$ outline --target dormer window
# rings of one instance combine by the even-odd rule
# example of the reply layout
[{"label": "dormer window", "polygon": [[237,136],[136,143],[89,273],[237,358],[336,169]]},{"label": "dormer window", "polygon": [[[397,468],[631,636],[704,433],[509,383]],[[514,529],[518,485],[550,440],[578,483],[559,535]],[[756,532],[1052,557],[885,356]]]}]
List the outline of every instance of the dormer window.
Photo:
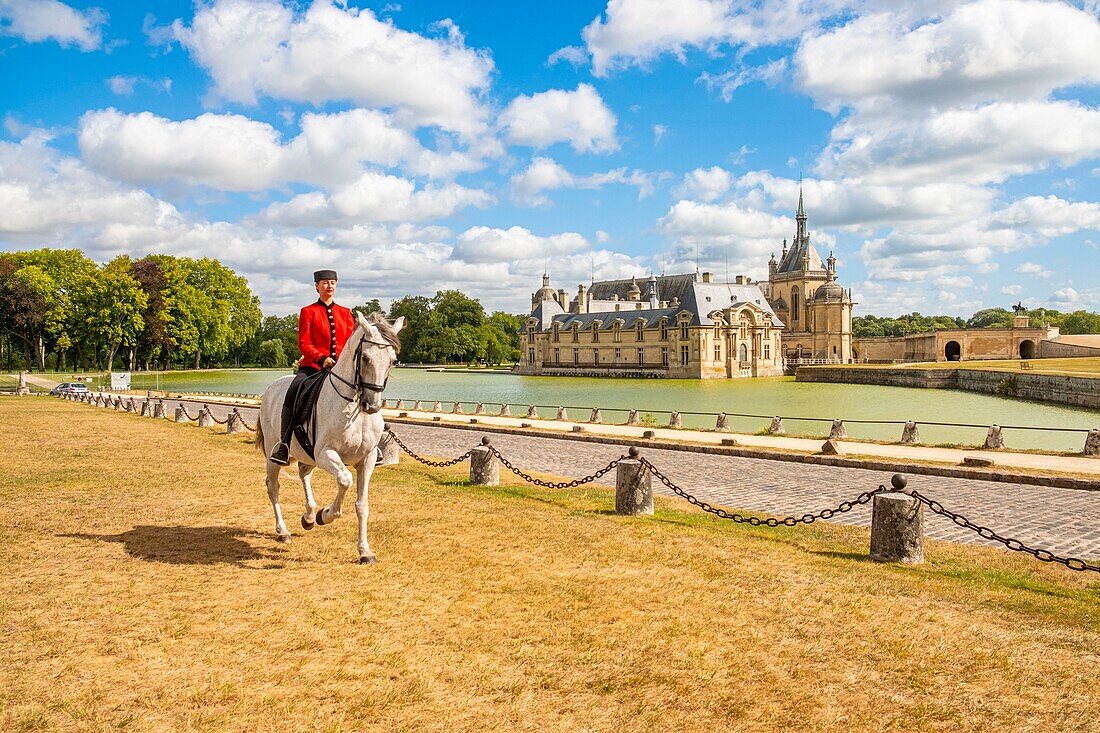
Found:
[{"label": "dormer window", "polygon": [[557,343],[560,342],[560,324],[556,322],[553,325],[553,342]]},{"label": "dormer window", "polygon": [[592,339],[593,343],[599,343],[599,330],[600,324],[597,320],[592,323]]},{"label": "dormer window", "polygon": [[636,325],[636,339],[639,343],[644,341],[644,323],[640,321]]},{"label": "dormer window", "polygon": [[667,319],[662,318],[659,323],[659,339],[663,341],[667,341],[669,337],[668,330],[668,323]]},{"label": "dormer window", "polygon": [[576,343],[579,342],[579,333],[580,323],[572,323],[572,342]]}]

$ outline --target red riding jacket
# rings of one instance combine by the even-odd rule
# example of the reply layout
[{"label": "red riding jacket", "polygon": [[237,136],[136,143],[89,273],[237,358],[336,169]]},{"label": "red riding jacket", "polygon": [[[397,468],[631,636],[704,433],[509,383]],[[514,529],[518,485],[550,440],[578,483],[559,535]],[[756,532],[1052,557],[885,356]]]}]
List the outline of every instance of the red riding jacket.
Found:
[{"label": "red riding jacket", "polygon": [[300,368],[311,370],[320,369],[325,358],[330,357],[336,361],[357,324],[351,309],[333,303],[330,307],[319,300],[302,309],[299,316],[298,331],[299,347],[301,354]]}]

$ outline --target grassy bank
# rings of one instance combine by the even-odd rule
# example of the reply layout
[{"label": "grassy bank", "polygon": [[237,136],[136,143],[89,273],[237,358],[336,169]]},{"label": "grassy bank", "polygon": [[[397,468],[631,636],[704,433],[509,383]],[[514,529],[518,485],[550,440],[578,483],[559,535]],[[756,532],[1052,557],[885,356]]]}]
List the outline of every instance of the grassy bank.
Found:
[{"label": "grassy bank", "polygon": [[[867,530],[829,525],[770,529],[723,524],[676,502],[659,500],[655,518],[616,518],[610,493],[599,489],[562,492],[522,487],[474,488],[461,483],[464,467],[445,472],[410,464],[378,470],[372,489],[371,538],[379,565],[356,565],[353,510],[332,526],[301,532],[289,547],[275,544],[260,462],[249,438],[45,399],[0,398],[0,437],[12,458],[0,478],[0,506],[8,520],[0,529],[0,730],[392,731],[495,730],[1095,730],[1100,724],[1100,692],[1094,684],[1100,646],[1100,584],[1097,579],[1000,551],[931,543],[928,564],[914,569],[867,562]],[[293,526],[301,509],[300,490],[286,477],[283,508]],[[334,482],[324,475],[314,483],[320,500],[331,498]]]},{"label": "grassy bank", "polygon": [[[861,364],[845,365],[849,367],[872,369],[893,368],[931,369],[937,370],[954,369],[1001,371],[1017,373],[1036,373],[1062,375],[1100,377],[1100,357],[1083,357],[1081,358],[1059,358],[1023,360],[1019,359],[1003,360],[982,360],[946,362],[927,362],[896,364]],[[1029,364],[1030,370],[1023,367],[1024,363]]]}]

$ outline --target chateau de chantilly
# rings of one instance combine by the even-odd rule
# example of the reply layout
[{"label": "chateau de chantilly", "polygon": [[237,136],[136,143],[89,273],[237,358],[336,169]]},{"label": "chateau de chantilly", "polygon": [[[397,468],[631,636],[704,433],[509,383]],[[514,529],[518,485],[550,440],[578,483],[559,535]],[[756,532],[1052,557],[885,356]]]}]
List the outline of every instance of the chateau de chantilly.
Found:
[{"label": "chateau de chantilly", "polygon": [[793,241],[784,240],[778,261],[773,253],[766,282],[739,275],[731,282],[716,282],[709,272],[602,281],[579,285],[574,296],[551,286],[549,274],[543,274],[542,287],[532,294],[531,311],[521,331],[523,345],[518,373],[533,375],[603,376],[643,376],[673,378],[731,378],[781,375],[791,364],[950,360],[1039,356],[1040,345],[1058,337],[1057,329],[1030,327],[1026,317],[1018,318],[1012,328],[938,331],[893,338],[852,338],[852,293],[838,283],[835,256],[822,260],[810,239],[803,199],[800,191]]}]

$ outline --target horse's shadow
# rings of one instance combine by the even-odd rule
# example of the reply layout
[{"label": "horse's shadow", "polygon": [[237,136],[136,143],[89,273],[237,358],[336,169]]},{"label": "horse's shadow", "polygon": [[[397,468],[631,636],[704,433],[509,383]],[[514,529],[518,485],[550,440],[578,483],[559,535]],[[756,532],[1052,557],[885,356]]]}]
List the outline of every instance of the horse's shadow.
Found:
[{"label": "horse's shadow", "polygon": [[[243,538],[261,538],[260,533],[235,527],[215,526],[199,527],[140,525],[128,531],[113,535],[103,535],[80,533],[59,535],[70,538],[122,543],[127,554],[146,561],[172,564],[193,565],[231,564],[244,567],[256,568],[255,561],[285,560],[278,553],[257,548]],[[266,569],[282,567],[282,564],[258,566]]]}]

